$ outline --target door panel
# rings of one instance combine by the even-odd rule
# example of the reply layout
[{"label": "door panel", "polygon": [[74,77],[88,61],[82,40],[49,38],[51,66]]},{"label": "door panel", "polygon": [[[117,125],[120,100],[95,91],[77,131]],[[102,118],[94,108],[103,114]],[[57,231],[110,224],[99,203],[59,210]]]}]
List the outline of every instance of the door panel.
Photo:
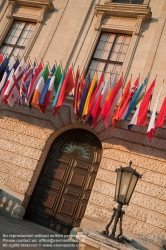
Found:
[{"label": "door panel", "polygon": [[94,135],[87,131],[83,134],[82,130],[78,129],[74,129],[63,133],[57,138],[52,145],[37,182],[26,211],[25,218],[37,223],[43,226],[48,227],[58,232],[65,234],[69,234],[71,229],[74,227],[78,227],[84,215],[99,165],[99,161],[101,152],[101,145]]}]

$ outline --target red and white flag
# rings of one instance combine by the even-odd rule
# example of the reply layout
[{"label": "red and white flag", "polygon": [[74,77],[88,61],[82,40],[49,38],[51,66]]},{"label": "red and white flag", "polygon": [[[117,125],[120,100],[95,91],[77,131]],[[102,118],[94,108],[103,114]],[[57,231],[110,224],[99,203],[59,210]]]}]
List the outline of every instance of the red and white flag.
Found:
[{"label": "red and white flag", "polygon": [[150,86],[145,95],[143,99],[138,106],[138,107],[131,120],[128,126],[129,131],[131,129],[133,125],[139,125],[144,126],[146,125],[148,109],[149,103],[152,97],[153,92],[156,80],[157,79],[155,79]]},{"label": "red and white flag", "polygon": [[147,133],[146,133],[149,139],[152,140],[152,138],[155,132],[155,126],[156,128],[155,123],[157,108],[161,94],[163,86],[164,85],[162,85],[158,94],[155,104],[151,117],[147,131]]},{"label": "red and white flag", "polygon": [[11,107],[12,107],[17,98],[18,98],[19,94],[20,87],[22,80],[22,79],[26,65],[26,63],[22,60],[16,70],[12,76],[10,74],[10,81],[3,95],[5,100],[8,102]]}]

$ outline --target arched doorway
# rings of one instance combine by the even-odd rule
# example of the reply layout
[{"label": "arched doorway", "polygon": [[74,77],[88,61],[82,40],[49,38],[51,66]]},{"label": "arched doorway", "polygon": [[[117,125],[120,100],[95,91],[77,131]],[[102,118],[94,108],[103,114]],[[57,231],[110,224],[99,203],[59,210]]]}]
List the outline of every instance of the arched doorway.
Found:
[{"label": "arched doorway", "polygon": [[78,227],[83,217],[90,195],[93,185],[99,166],[101,158],[101,144],[97,137],[89,131],[81,129],[72,129],[63,133],[56,138],[51,147],[48,154],[39,177],[29,203],[26,211],[25,218],[31,221],[54,230],[63,234],[69,234],[69,233],[73,227]]}]

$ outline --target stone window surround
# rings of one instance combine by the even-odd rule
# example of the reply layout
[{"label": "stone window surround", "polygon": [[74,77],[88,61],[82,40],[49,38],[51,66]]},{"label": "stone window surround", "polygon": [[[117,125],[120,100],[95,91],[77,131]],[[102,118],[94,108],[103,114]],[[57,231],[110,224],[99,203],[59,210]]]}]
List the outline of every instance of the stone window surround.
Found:
[{"label": "stone window surround", "polygon": [[31,38],[28,43],[28,44],[25,49],[22,56],[26,58],[27,58],[36,40],[45,20],[46,14],[54,10],[54,7],[51,0],[40,0],[36,1],[32,0],[8,0],[8,12],[6,16],[4,21],[4,25],[0,25],[1,30],[0,45],[1,46],[12,25],[14,20],[18,20],[30,22],[34,22],[36,23],[36,27]]},{"label": "stone window surround", "polygon": [[[96,21],[95,25],[96,35],[93,40],[88,52],[85,61],[85,69],[87,69],[90,64],[91,60],[99,39],[102,31],[113,33],[117,33],[128,34],[132,35],[131,41],[128,50],[125,60],[124,60],[121,72],[123,72],[123,76],[124,82],[126,81],[128,76],[131,64],[138,44],[139,38],[141,34],[141,27],[143,22],[146,22],[150,20],[152,15],[151,10],[149,6],[149,0],[144,0],[144,4],[131,4],[115,3],[111,1],[113,0],[109,0],[104,3],[104,5],[95,5],[95,9],[94,9]],[[103,21],[110,17],[128,18],[132,18],[136,19],[136,23],[134,28],[129,26],[120,26],[122,25],[117,26],[104,24]]]}]

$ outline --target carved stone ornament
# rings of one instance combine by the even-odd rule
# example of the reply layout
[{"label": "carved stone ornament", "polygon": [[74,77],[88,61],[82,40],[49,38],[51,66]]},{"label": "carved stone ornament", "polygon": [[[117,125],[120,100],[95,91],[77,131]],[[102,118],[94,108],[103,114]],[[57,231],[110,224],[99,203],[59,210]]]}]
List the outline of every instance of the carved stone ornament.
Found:
[{"label": "carved stone ornament", "polygon": [[[46,14],[46,13],[50,12],[54,10],[54,8],[53,4],[51,0],[36,0],[38,1],[30,0],[8,0],[9,5],[8,7],[8,11],[7,18],[11,18],[12,16],[16,16],[15,12],[14,14],[15,9],[24,9],[28,8],[29,10],[31,9],[38,10],[36,11],[40,10],[40,15],[34,21],[42,22],[43,21]],[[26,18],[26,16],[23,18],[27,19],[29,18],[30,20],[30,15]],[[17,15],[19,18],[19,11],[17,11]]]},{"label": "carved stone ornament", "polygon": [[99,30],[101,26],[103,18],[104,18],[105,12],[101,11],[96,11],[95,14],[97,18],[97,21],[95,25],[95,30]]},{"label": "carved stone ornament", "polygon": [[103,4],[105,5],[95,5],[95,11],[96,15],[102,15],[99,13],[103,13],[102,16],[111,16],[129,18],[138,18],[138,16],[142,16],[143,20],[143,21],[147,21],[151,19],[152,14],[151,12],[151,8],[147,5],[149,4],[131,4],[115,3],[111,1],[108,1]]}]

